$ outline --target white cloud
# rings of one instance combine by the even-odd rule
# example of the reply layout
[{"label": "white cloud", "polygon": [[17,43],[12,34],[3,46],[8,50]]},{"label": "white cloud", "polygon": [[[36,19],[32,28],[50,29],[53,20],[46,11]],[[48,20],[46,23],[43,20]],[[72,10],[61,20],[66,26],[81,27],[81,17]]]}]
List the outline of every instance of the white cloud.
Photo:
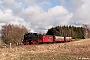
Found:
[{"label": "white cloud", "polygon": [[12,10],[8,9],[4,11],[1,11],[0,9],[0,26],[4,25],[5,24],[10,24],[21,25],[25,25],[25,21],[23,19],[13,15],[13,14]]},{"label": "white cloud", "polygon": [[[32,31],[35,32],[33,31],[37,32],[41,32],[48,31],[46,30],[53,26],[61,25],[76,24],[76,25],[84,23],[90,24],[90,19],[89,21],[90,13],[89,15],[90,11],[90,7],[89,9],[90,4],[90,0],[70,0],[66,2],[65,0],[60,0],[61,4],[60,2],[61,6],[55,5],[55,6],[51,4],[54,4],[54,2],[50,2],[50,0],[21,0],[23,1],[19,0],[12,0],[6,1],[8,0],[3,0],[1,1],[0,2],[0,26],[5,24],[6,23],[15,24],[19,25],[20,24],[24,25]],[[55,7],[52,7],[53,6]],[[72,23],[73,22],[75,23]]]},{"label": "white cloud", "polygon": [[78,26],[77,25],[81,26],[82,24],[86,24],[90,25],[90,19],[89,21],[90,13],[89,15],[90,11],[90,7],[89,9],[90,4],[90,0],[68,0],[66,3],[66,0],[60,0],[62,6],[66,8],[69,12],[70,13],[71,11],[72,15],[72,16],[69,21],[69,24],[74,25]]},{"label": "white cloud", "polygon": [[[73,11],[73,15],[71,19],[71,20],[80,24],[90,24],[90,19],[89,21],[90,17],[89,19],[90,15],[89,12],[90,14],[90,7],[89,9],[90,4],[90,0],[81,0],[81,2],[76,4],[75,6],[76,6],[74,11],[72,10]],[[83,3],[84,4],[81,3],[82,1]],[[78,5],[80,6],[77,6]]]},{"label": "white cloud", "polygon": [[1,2],[0,0],[0,8],[4,10],[7,9],[14,9],[21,6],[21,3],[19,3],[14,0],[8,0],[10,1],[6,0],[2,0]]},{"label": "white cloud", "polygon": [[52,8],[48,9],[48,10],[46,13],[41,7],[37,6],[31,6],[21,11],[19,16],[24,18],[26,22],[30,24],[30,28],[31,28],[36,31],[40,31],[38,32],[46,30],[51,27],[53,26],[62,25],[63,24],[64,25],[68,24],[68,20],[70,19],[71,15],[68,11],[61,6],[56,6]]}]

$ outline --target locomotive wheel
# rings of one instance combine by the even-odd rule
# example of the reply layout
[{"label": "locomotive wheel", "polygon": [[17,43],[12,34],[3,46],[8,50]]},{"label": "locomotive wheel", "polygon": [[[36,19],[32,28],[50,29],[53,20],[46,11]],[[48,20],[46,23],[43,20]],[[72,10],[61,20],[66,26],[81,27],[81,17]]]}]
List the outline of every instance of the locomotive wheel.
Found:
[{"label": "locomotive wheel", "polygon": [[38,44],[38,41],[33,40],[35,41],[32,42],[34,46],[35,45]]}]

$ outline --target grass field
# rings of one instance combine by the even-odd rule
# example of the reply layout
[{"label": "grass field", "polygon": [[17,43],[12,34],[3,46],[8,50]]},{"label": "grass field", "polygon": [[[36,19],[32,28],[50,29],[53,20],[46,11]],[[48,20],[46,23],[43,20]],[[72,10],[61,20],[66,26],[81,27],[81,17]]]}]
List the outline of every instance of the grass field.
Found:
[{"label": "grass field", "polygon": [[24,46],[20,46],[14,47],[10,49],[11,48],[0,48],[0,60],[81,60],[85,59],[86,60],[90,60],[90,39],[84,39],[86,40],[72,41],[74,42],[64,43],[60,43],[48,44],[34,45]]}]

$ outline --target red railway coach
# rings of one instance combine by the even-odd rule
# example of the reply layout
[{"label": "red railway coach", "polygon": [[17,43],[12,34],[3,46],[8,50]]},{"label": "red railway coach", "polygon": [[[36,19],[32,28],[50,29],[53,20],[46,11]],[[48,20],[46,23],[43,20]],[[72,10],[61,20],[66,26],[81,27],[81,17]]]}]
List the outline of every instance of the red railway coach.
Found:
[{"label": "red railway coach", "polygon": [[64,42],[65,41],[65,37],[58,36],[54,36],[54,42]]},{"label": "red railway coach", "polygon": [[54,42],[69,42],[73,39],[70,37],[64,37],[58,36],[54,36]]},{"label": "red railway coach", "polygon": [[65,38],[66,42],[70,42],[72,39],[72,37],[67,37]]},{"label": "red railway coach", "polygon": [[41,35],[41,40],[37,41],[40,43],[50,43],[54,42],[53,39],[54,39],[53,36],[49,35]]}]

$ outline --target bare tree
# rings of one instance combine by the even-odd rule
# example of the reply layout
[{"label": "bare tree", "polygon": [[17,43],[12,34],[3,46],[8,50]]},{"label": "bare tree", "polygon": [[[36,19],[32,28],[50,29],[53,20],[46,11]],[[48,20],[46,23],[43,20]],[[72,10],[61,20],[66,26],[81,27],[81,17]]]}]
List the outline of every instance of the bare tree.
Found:
[{"label": "bare tree", "polygon": [[84,29],[85,27],[84,37],[86,38],[90,38],[89,35],[90,37],[90,32],[89,25],[85,24],[81,25],[83,26]]},{"label": "bare tree", "polygon": [[1,30],[2,39],[5,41],[3,42],[8,44],[9,43],[21,43],[23,38],[23,35],[27,32],[29,31],[23,26],[20,26],[7,24],[3,26],[2,27],[2,32]]}]

